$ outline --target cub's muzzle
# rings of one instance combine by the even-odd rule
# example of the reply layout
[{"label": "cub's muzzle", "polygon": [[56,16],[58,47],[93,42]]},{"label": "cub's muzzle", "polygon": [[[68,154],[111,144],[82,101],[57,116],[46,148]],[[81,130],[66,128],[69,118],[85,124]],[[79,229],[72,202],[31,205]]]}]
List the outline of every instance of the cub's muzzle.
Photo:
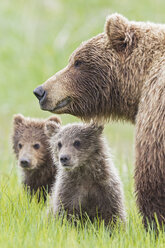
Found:
[{"label": "cub's muzzle", "polygon": [[22,168],[29,168],[30,166],[30,160],[28,159],[23,158],[20,160],[20,164]]},{"label": "cub's muzzle", "polygon": [[60,160],[60,161],[63,167],[64,166],[69,166],[70,161],[71,157],[68,155],[61,155]]}]

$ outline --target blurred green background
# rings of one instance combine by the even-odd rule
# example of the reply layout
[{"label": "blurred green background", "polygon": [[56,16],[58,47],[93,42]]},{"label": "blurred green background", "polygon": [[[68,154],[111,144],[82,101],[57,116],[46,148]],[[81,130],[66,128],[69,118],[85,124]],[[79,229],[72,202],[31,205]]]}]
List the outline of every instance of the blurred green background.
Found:
[{"label": "blurred green background", "polygon": [[[110,13],[118,12],[133,20],[160,22],[165,22],[165,17],[164,13],[165,7],[165,1],[161,0],[154,1],[144,0],[133,1],[129,0],[116,1],[114,0],[87,0],[27,0],[1,0],[0,3],[0,173],[9,173],[13,166],[14,159],[12,155],[11,144],[10,140],[12,124],[12,116],[16,113],[21,113],[26,116],[39,117],[48,117],[51,113],[41,111],[37,100],[32,93],[33,89],[59,70],[66,66],[69,56],[80,43],[103,31],[106,17]],[[110,123],[106,125],[105,134],[112,149],[116,164],[125,180],[128,179],[128,170],[132,173],[134,161],[133,148],[134,127],[127,123]],[[62,118],[64,124],[68,122],[77,121],[75,117],[63,115]]]},{"label": "blurred green background", "polygon": [[[12,152],[10,139],[12,126],[12,116],[16,113],[21,113],[26,116],[36,117],[40,117],[44,118],[50,116],[49,112],[41,111],[37,100],[32,93],[34,88],[42,83],[59,70],[66,66],[69,56],[80,43],[103,31],[105,20],[107,15],[115,12],[119,12],[131,20],[161,22],[165,22],[165,1],[161,0],[154,1],[144,0],[133,1],[127,0],[118,1],[112,0],[90,0],[86,1],[82,0],[27,0],[1,0],[0,3],[0,175],[9,174],[16,165]],[[134,135],[134,128],[130,123],[106,123],[105,135],[111,147],[115,163],[119,170],[125,187],[132,192],[132,188],[126,182],[132,182],[133,169],[134,163],[134,149],[133,145]],[[63,124],[80,120],[68,115],[61,115]]]},{"label": "blurred green background", "polygon": [[[69,56],[80,43],[103,31],[106,15],[116,12],[123,14],[129,19],[139,21],[165,22],[165,0],[135,0],[123,0],[119,1],[111,0],[37,0],[1,0],[0,3],[0,180],[7,178],[8,188],[10,188],[10,178],[16,169],[16,161],[11,148],[12,115],[16,113],[21,113],[26,116],[47,118],[51,113],[41,111],[37,100],[32,93],[34,88],[42,83],[59,70],[66,66]],[[113,157],[123,182],[126,199],[127,208],[131,210],[135,205],[135,199],[133,191],[134,148],[134,128],[130,123],[106,123],[105,135],[111,148]],[[63,124],[80,120],[68,115],[61,115]],[[17,175],[12,182],[12,185],[17,182]],[[7,188],[5,193],[8,194]]]}]

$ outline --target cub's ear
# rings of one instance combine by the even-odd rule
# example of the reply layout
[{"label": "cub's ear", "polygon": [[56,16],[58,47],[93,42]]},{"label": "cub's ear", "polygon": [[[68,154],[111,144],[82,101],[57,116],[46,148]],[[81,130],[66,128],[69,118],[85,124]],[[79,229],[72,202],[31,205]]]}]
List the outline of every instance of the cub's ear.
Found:
[{"label": "cub's ear", "polygon": [[57,133],[59,132],[60,128],[60,123],[55,122],[51,120],[52,121],[49,121],[45,122],[44,129],[44,133],[45,131],[46,136],[50,138],[51,137]]},{"label": "cub's ear", "polygon": [[25,122],[25,118],[24,116],[20,114],[17,114],[13,116],[13,128],[12,135],[11,139],[12,137],[13,150],[16,155],[17,159],[18,157],[18,152],[19,154],[18,147],[18,143],[22,134],[24,128]]},{"label": "cub's ear", "polygon": [[54,116],[49,117],[46,121],[51,121],[61,124],[61,119],[58,117],[54,115]]},{"label": "cub's ear", "polygon": [[24,123],[25,119],[23,115],[21,114],[17,114],[13,116],[13,122],[14,126],[22,125]]},{"label": "cub's ear", "polygon": [[135,40],[135,36],[133,30],[133,28],[131,29],[130,23],[126,18],[119,14],[113,14],[109,16],[108,15],[105,25],[105,32],[107,35],[109,41],[114,49],[118,52],[122,52],[126,50],[129,50],[133,45]]},{"label": "cub's ear", "polygon": [[90,126],[91,132],[96,134],[97,135],[101,135],[104,129],[104,126],[103,125],[99,125],[94,123],[91,123]]}]

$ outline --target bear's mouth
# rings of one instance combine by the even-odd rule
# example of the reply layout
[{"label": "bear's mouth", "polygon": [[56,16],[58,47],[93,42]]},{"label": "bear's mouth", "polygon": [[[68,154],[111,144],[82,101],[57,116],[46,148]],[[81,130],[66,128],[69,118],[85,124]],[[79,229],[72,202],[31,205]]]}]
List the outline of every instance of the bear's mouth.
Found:
[{"label": "bear's mouth", "polygon": [[71,98],[70,97],[66,97],[66,98],[62,100],[57,103],[55,109],[54,107],[53,112],[62,108],[66,106],[71,102]]}]

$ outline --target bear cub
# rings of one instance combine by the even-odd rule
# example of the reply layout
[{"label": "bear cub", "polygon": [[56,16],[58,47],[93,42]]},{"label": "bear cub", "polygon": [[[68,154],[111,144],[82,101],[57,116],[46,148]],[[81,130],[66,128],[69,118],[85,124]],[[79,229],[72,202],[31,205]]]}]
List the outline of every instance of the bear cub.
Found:
[{"label": "bear cub", "polygon": [[18,161],[18,165],[21,169],[22,174],[23,178],[22,181],[24,185],[30,192],[31,196],[37,192],[38,202],[42,195],[45,201],[47,197],[47,192],[49,193],[55,180],[56,173],[56,169],[53,163],[52,157],[50,152],[48,139],[44,132],[44,126],[47,121],[49,121],[60,124],[60,119],[55,116],[49,118],[49,119],[45,120],[26,118],[22,114],[18,114],[14,116],[13,125],[13,133],[12,137],[13,149],[15,154]]},{"label": "bear cub", "polygon": [[51,121],[45,123],[45,132],[49,138],[51,148],[54,162],[57,166],[57,174],[56,181],[53,187],[51,195],[50,211],[55,215],[60,214],[65,210],[69,219],[74,216],[78,219],[86,219],[86,213],[90,219],[93,222],[95,218],[103,219],[106,225],[116,222],[117,218],[120,220],[125,222],[126,215],[125,211],[123,191],[120,179],[112,162],[109,156],[105,142],[102,136],[103,127],[92,124],[69,124],[63,127],[56,123]]}]

